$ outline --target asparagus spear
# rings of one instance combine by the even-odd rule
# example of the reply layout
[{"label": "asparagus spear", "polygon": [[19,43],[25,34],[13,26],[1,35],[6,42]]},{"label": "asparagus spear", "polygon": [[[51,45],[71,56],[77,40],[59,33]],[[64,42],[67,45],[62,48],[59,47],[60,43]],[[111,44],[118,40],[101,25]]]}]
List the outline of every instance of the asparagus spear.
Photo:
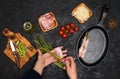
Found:
[{"label": "asparagus spear", "polygon": [[51,55],[57,59],[58,61],[59,62],[54,62],[54,64],[61,68],[65,67],[64,66],[64,64],[60,61],[62,58],[56,55],[56,54],[50,51],[53,49],[51,45],[49,44],[51,43],[47,43],[44,38],[43,36],[40,36],[38,40],[37,37],[33,36],[34,40],[35,44],[36,42],[36,47],[42,51],[44,55],[44,53],[50,53],[50,55]]}]

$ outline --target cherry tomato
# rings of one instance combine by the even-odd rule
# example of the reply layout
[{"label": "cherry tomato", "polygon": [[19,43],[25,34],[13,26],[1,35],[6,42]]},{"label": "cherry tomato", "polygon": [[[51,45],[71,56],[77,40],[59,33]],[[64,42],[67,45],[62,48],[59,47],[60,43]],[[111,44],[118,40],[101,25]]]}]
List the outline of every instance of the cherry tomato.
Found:
[{"label": "cherry tomato", "polygon": [[62,34],[63,39],[64,38],[67,38],[67,34]]},{"label": "cherry tomato", "polygon": [[60,36],[61,35],[64,33],[61,29],[59,32]]},{"label": "cherry tomato", "polygon": [[61,26],[61,28],[60,28],[63,32],[65,30],[65,26]]},{"label": "cherry tomato", "polygon": [[75,27],[75,24],[74,23],[70,23],[70,27],[73,28]]},{"label": "cherry tomato", "polygon": [[70,28],[70,24],[69,26],[68,24],[64,27],[68,30],[70,30],[71,26]]},{"label": "cherry tomato", "polygon": [[73,33],[78,31],[79,29],[79,27],[74,24],[76,23],[69,23],[71,24],[67,24],[60,27],[59,33],[62,37],[63,38],[67,38],[69,34],[73,34]]},{"label": "cherry tomato", "polygon": [[73,29],[76,31],[80,30],[79,29],[77,26]]},{"label": "cherry tomato", "polygon": [[74,33],[74,29],[71,28],[69,31],[71,34]]}]

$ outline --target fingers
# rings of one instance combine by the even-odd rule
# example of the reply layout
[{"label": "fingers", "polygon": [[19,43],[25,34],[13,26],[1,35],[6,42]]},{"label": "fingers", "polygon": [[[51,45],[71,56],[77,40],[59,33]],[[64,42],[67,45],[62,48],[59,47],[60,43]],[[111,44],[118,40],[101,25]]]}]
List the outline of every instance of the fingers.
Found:
[{"label": "fingers", "polygon": [[63,48],[63,46],[59,46],[62,51],[62,54],[66,54],[67,52],[67,50],[62,50]]},{"label": "fingers", "polygon": [[51,56],[49,59],[49,61],[54,62],[58,61],[57,60],[55,57]]},{"label": "fingers", "polygon": [[62,49],[63,49],[63,46],[58,46]]},{"label": "fingers", "polygon": [[56,48],[60,48],[62,51],[63,47],[64,46],[60,46],[55,48],[50,52],[55,52],[56,50]]},{"label": "fingers", "polygon": [[43,55],[45,58],[49,57],[53,57],[53,56],[49,54],[51,53],[46,53]]},{"label": "fingers", "polygon": [[66,72],[74,71],[76,69],[76,65],[74,61],[73,57],[66,57],[65,61],[65,65],[64,69],[68,71]]},{"label": "fingers", "polygon": [[59,46],[59,47],[54,48],[51,52],[55,53],[56,55],[61,57],[62,58],[68,55],[66,54],[67,52],[67,50],[62,50],[63,48],[63,46]]},{"label": "fingers", "polygon": [[41,50],[38,49],[37,51],[38,53],[38,60],[42,55],[42,54]]},{"label": "fingers", "polygon": [[57,59],[53,56],[49,54],[51,53],[46,53],[43,55],[45,59],[46,58],[49,62],[49,60],[53,62],[53,61],[57,61]]},{"label": "fingers", "polygon": [[67,50],[63,50],[62,52],[63,54],[67,53]]},{"label": "fingers", "polygon": [[45,67],[52,63],[57,61],[57,59],[52,56],[48,57],[45,57]]},{"label": "fingers", "polygon": [[51,52],[56,52],[55,47],[52,51],[51,49]]},{"label": "fingers", "polygon": [[[66,57],[67,56],[66,52],[67,54],[67,50],[62,50],[63,48],[63,46],[58,46],[60,47],[57,47],[50,51],[61,57],[62,58]],[[46,53],[42,55],[41,49],[40,51],[38,48],[38,54],[39,52],[38,58],[41,56],[48,58],[46,57],[52,57],[52,55],[51,55],[48,53]],[[53,57],[53,58],[54,58],[55,57]]]},{"label": "fingers", "polygon": [[53,57],[50,57],[46,59],[46,61],[47,65],[48,65],[56,61],[57,60]]},{"label": "fingers", "polygon": [[42,55],[42,54],[41,50],[37,49],[38,55]]},{"label": "fingers", "polygon": [[65,60],[65,64],[70,66],[72,57],[66,57]]},{"label": "fingers", "polygon": [[67,56],[67,54],[63,54],[63,58]]},{"label": "fingers", "polygon": [[71,62],[69,61],[71,57],[66,57],[64,60],[65,65],[64,69],[67,70],[71,68]]},{"label": "fingers", "polygon": [[66,57],[66,60],[69,60],[70,63],[74,62],[74,61],[73,57]]},{"label": "fingers", "polygon": [[65,61],[66,69],[70,69],[71,68],[70,63],[68,60]]},{"label": "fingers", "polygon": [[[66,64],[69,64],[70,67],[72,67],[75,66],[75,63],[73,57],[67,57],[65,60],[68,62]],[[69,63],[68,63],[69,62]]]},{"label": "fingers", "polygon": [[74,67],[76,66],[75,62],[73,58],[71,58],[70,62],[71,60],[71,66]]}]

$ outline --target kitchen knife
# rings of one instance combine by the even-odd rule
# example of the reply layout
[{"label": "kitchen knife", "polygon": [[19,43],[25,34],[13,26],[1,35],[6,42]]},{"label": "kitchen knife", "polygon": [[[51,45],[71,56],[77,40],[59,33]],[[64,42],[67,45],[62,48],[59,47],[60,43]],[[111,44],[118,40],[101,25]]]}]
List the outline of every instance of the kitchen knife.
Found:
[{"label": "kitchen knife", "polygon": [[20,68],[20,64],[18,56],[16,52],[14,44],[13,43],[11,39],[10,41],[10,47],[12,51],[15,58],[16,63]]}]

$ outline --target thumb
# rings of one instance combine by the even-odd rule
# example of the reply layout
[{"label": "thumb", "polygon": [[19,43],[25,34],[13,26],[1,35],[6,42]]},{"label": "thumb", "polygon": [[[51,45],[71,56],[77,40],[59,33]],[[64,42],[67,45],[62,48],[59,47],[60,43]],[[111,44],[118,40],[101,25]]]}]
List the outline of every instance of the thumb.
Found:
[{"label": "thumb", "polygon": [[70,62],[68,62],[68,59],[65,63],[67,71],[69,68],[70,70]]},{"label": "thumb", "polygon": [[40,51],[38,48],[37,52],[38,50],[38,57],[39,59],[42,55],[41,49]]}]

